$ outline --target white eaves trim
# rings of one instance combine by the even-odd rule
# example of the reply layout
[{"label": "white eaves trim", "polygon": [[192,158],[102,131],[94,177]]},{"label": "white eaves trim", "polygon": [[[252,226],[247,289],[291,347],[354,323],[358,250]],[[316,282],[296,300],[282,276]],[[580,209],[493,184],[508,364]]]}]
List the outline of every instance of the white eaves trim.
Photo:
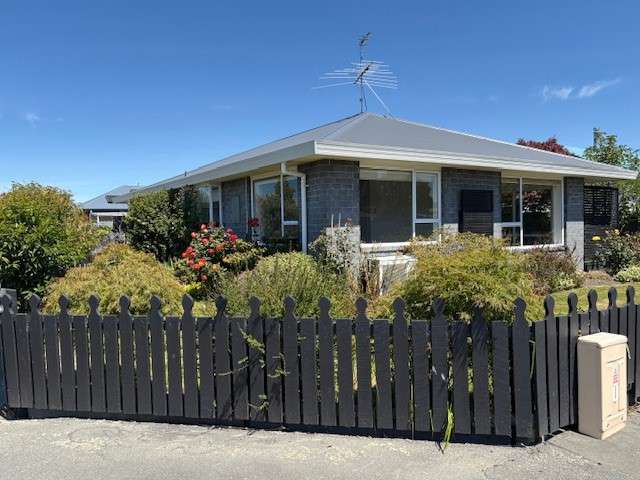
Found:
[{"label": "white eaves trim", "polygon": [[366,145],[326,142],[315,142],[315,154],[322,157],[345,158],[378,159],[429,163],[459,167],[491,168],[507,170],[526,171],[584,177],[595,177],[611,179],[637,179],[637,172],[614,167],[605,170],[582,168],[564,167],[560,165],[550,165],[528,162],[518,159],[491,157],[476,155],[472,156],[447,152],[408,149],[397,147],[382,147]]},{"label": "white eaves trim", "polygon": [[108,196],[111,203],[125,203],[138,194],[221,180],[248,174],[253,171],[285,162],[311,160],[322,158],[368,159],[417,162],[464,168],[482,168],[596,178],[622,180],[637,178],[637,173],[617,167],[593,164],[601,168],[590,168],[591,161],[584,160],[585,167],[566,167],[561,165],[563,156],[559,155],[558,164],[549,164],[526,161],[518,158],[504,158],[479,155],[469,155],[452,152],[435,151],[386,146],[364,145],[340,142],[312,140],[262,154],[234,160],[230,162],[221,161],[218,167],[215,163],[205,170],[195,170],[119,196]]},{"label": "white eaves trim", "polygon": [[138,194],[150,193],[156,191],[177,188],[187,185],[195,185],[200,183],[222,179],[248,173],[254,170],[290,161],[296,160],[314,155],[315,150],[313,141],[300,144],[235,162],[222,165],[216,168],[213,164],[212,169],[195,174],[191,174],[187,173],[134,191],[124,195],[112,197],[110,200],[114,202],[126,202]]}]

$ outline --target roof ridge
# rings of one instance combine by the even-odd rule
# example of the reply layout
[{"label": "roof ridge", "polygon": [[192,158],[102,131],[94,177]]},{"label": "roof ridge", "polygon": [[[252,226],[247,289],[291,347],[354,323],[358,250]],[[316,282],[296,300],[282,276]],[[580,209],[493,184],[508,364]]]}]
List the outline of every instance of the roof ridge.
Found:
[{"label": "roof ridge", "polygon": [[[360,115],[362,115],[360,113],[352,115],[329,122],[310,128],[282,137],[264,143],[219,159],[199,166],[191,170],[185,172],[186,175],[214,165],[236,156],[243,155],[271,144],[279,142],[316,130],[327,127],[333,124],[337,124],[344,121],[351,121]],[[184,174],[176,175],[176,177],[184,176]],[[335,130],[338,130],[342,127],[339,127]]]},{"label": "roof ridge", "polygon": [[[507,145],[538,152],[543,151],[549,154],[556,155],[560,157],[584,160],[587,162],[596,163],[578,156],[571,156],[527,146],[513,142],[509,142],[505,140],[501,140],[484,136],[436,126],[417,122],[398,118],[393,118],[392,120],[412,125],[429,128],[468,137]],[[381,118],[386,118],[388,117],[381,116]]]}]

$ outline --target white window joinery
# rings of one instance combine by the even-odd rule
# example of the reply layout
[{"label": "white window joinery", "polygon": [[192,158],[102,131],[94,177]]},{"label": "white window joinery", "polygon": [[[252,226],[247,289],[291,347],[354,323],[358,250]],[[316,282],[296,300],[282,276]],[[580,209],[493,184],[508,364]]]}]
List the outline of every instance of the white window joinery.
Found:
[{"label": "white window joinery", "polygon": [[563,243],[563,189],[561,181],[523,178],[503,178],[501,186],[501,235],[509,245],[517,247],[524,247],[540,245],[555,245]]},{"label": "white window joinery", "polygon": [[430,236],[440,225],[439,190],[439,174],[432,172],[389,170],[362,168],[360,172],[360,217],[361,239],[363,243],[395,243],[406,242],[416,236]]}]

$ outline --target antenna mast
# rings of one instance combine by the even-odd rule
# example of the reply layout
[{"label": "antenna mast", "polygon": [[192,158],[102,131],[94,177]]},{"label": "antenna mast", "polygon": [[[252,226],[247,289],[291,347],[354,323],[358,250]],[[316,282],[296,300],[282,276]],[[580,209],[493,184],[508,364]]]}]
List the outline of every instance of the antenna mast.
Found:
[{"label": "antenna mast", "polygon": [[359,49],[359,62],[352,62],[351,67],[336,70],[326,73],[319,80],[345,80],[342,82],[313,87],[317,89],[348,85],[356,86],[359,91],[360,113],[367,111],[366,89],[369,89],[374,96],[389,114],[392,113],[377,93],[375,88],[379,88],[398,89],[398,83],[396,77],[386,64],[382,62],[373,60],[366,60],[364,56],[364,50],[368,43],[372,32],[368,32],[360,38],[358,43]]}]

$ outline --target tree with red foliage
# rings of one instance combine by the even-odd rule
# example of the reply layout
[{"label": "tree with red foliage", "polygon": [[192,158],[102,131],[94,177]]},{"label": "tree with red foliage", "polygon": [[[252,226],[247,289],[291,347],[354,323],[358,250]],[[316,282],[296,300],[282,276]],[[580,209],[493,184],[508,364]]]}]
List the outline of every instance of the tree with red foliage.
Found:
[{"label": "tree with red foliage", "polygon": [[517,144],[520,145],[538,149],[560,154],[571,156],[577,156],[570,151],[563,145],[558,142],[556,137],[553,136],[544,141],[526,140],[521,138],[517,140]]}]

